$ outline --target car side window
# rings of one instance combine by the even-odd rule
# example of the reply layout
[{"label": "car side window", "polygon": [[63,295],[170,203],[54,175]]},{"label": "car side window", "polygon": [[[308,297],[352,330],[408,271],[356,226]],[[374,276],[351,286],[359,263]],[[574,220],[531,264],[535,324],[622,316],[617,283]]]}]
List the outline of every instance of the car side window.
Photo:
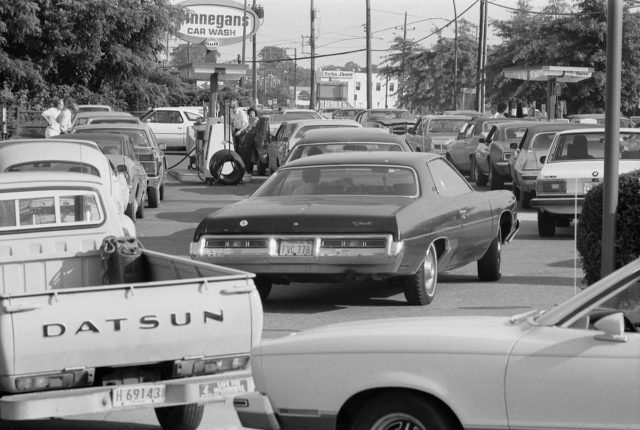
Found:
[{"label": "car side window", "polygon": [[453,197],[462,195],[471,192],[472,188],[454,167],[442,158],[438,158],[433,160],[429,161],[428,166],[432,176],[437,192],[443,195],[447,195]]}]

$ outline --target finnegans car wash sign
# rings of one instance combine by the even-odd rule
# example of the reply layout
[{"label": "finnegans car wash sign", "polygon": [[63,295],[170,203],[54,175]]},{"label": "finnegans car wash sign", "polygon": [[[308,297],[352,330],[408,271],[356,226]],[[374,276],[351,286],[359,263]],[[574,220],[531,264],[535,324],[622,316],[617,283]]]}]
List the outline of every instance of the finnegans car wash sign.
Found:
[{"label": "finnegans car wash sign", "polygon": [[248,6],[245,13],[243,4],[227,0],[186,0],[178,4],[184,8],[183,20],[178,31],[178,37],[192,43],[203,43],[208,40],[216,39],[220,45],[228,45],[241,42],[244,36],[249,37],[254,35],[259,27],[259,16]]}]

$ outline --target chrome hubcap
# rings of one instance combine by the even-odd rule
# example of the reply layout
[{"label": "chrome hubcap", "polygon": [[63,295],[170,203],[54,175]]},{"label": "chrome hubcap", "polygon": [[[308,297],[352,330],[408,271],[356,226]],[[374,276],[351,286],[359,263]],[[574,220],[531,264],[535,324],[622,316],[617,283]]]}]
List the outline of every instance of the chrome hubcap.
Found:
[{"label": "chrome hubcap", "polygon": [[426,430],[426,427],[416,419],[408,414],[400,413],[392,413],[381,418],[372,426],[371,430]]},{"label": "chrome hubcap", "polygon": [[436,281],[436,268],[435,253],[431,251],[434,248],[429,248],[425,259],[423,265],[425,288],[428,295],[431,296],[435,293]]}]

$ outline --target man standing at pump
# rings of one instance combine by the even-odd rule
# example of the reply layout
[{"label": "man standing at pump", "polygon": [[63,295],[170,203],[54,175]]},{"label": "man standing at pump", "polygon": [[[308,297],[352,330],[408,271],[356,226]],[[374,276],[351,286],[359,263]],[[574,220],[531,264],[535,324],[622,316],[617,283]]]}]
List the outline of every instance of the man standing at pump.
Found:
[{"label": "man standing at pump", "polygon": [[241,141],[241,136],[245,129],[249,124],[248,116],[246,112],[239,106],[237,98],[231,101],[231,121],[233,134],[234,148],[237,152]]}]

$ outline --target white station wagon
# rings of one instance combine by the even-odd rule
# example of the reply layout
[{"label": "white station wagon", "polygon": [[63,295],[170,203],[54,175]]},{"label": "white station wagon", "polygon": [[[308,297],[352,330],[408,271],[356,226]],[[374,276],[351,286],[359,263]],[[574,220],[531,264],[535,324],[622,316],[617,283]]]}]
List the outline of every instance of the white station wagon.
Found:
[{"label": "white station wagon", "polygon": [[[531,200],[531,206],[538,209],[538,230],[541,237],[555,236],[556,226],[566,227],[581,214],[585,194],[592,188],[602,183],[604,179],[605,130],[601,128],[565,130],[557,133],[553,141],[536,180],[536,198]],[[640,129],[632,128],[621,128],[619,138],[619,173],[625,173],[640,168]]]},{"label": "white station wagon", "polygon": [[548,311],[536,310],[511,317],[426,317],[385,319],[338,324],[300,332],[280,339],[266,340],[252,350],[251,365],[256,391],[234,397],[234,406],[243,426],[261,429],[372,430],[519,429],[640,429],[640,410],[638,403],[640,388],[640,260],[636,260]]}]

